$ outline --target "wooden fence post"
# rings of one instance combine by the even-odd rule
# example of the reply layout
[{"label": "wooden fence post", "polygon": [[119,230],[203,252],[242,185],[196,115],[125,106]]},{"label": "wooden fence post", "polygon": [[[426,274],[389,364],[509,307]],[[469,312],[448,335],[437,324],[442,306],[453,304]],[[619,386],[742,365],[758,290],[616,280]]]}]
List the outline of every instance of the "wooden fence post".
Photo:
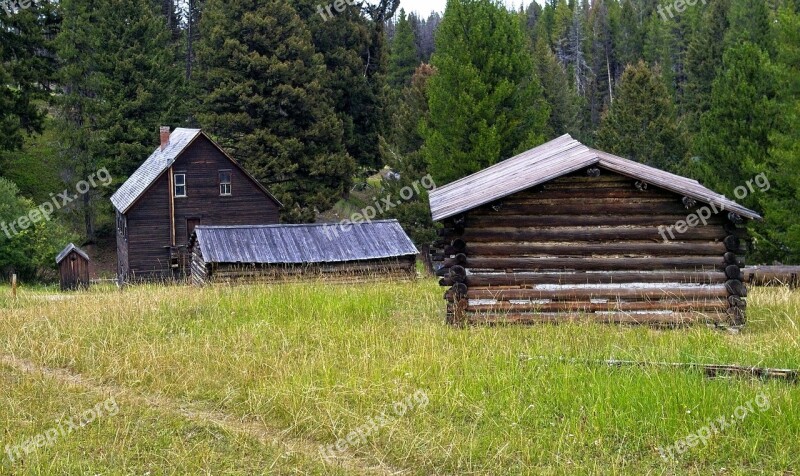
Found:
[{"label": "wooden fence post", "polygon": [[15,301],[17,297],[17,276],[16,274],[12,274],[11,285],[12,283],[12,297]]}]

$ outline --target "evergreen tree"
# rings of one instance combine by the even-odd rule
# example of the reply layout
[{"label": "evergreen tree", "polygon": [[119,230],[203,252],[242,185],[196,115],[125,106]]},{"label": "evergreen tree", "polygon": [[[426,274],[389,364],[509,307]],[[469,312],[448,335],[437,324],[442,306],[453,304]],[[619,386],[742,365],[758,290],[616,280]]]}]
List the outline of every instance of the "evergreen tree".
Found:
[{"label": "evergreen tree", "polygon": [[711,109],[702,119],[698,148],[702,159],[697,165],[702,167],[704,177],[711,188],[724,191],[733,189],[763,170],[764,162],[769,146],[769,135],[774,125],[774,79],[769,58],[761,49],[747,41],[726,51],[723,60],[723,68],[712,87]]},{"label": "evergreen tree", "polygon": [[379,148],[379,138],[383,132],[382,127],[386,122],[384,90],[387,61],[382,33],[376,34],[376,25],[367,18],[356,5],[346,7],[343,11],[324,18],[317,12],[317,0],[298,0],[295,5],[301,22],[310,29],[313,45],[322,56],[326,71],[320,79],[320,85],[323,89],[343,127],[342,139],[347,152],[359,165],[372,171],[382,166],[383,162]]},{"label": "evergreen tree", "polygon": [[777,124],[770,136],[770,146],[767,173],[771,187],[769,191],[757,196],[765,217],[764,222],[753,225],[754,230],[762,239],[758,241],[755,258],[762,262],[777,260],[784,263],[800,264],[800,217],[797,212],[800,208],[800,13],[788,7],[780,10],[776,20],[776,80],[777,108],[781,113],[775,117]]},{"label": "evergreen tree", "polygon": [[[149,0],[64,0],[61,4],[64,26],[55,41],[60,62],[59,80],[64,93],[56,98],[61,126],[58,130],[64,153],[72,164],[71,172],[75,181],[83,179],[102,167],[107,167],[119,184],[150,154],[157,140],[158,125],[177,123],[185,114],[181,107],[185,99],[181,70],[170,47],[171,36],[158,6]],[[94,239],[97,190],[82,196],[82,212],[87,240]]]},{"label": "evergreen tree", "polygon": [[639,59],[643,57],[643,49],[645,35],[643,26],[632,0],[622,0],[619,34],[617,40],[619,47],[619,60],[623,66],[636,64]]},{"label": "evergreen tree", "polygon": [[614,31],[613,10],[609,7],[616,4],[608,0],[601,0],[593,3],[589,21],[591,26],[591,45],[589,54],[593,80],[587,91],[590,121],[593,128],[598,126],[601,118],[602,112],[608,108],[613,99],[613,92],[615,81],[617,77],[617,64],[614,54],[614,45],[613,41]]},{"label": "evergreen tree", "polygon": [[623,74],[615,95],[615,99],[603,120],[597,134],[597,147],[606,151],[662,169],[675,170],[685,155],[685,146],[677,121],[673,101],[661,78],[658,68],[652,70],[641,60],[638,64],[628,67]]},{"label": "evergreen tree", "polygon": [[395,35],[392,41],[388,82],[390,86],[397,88],[408,85],[415,70],[418,65],[417,53],[415,44],[414,33],[403,9],[401,10],[399,20],[396,27]]},{"label": "evergreen tree", "polygon": [[731,0],[729,15],[729,26],[725,36],[725,47],[733,47],[744,42],[752,43],[771,56],[774,52],[774,48],[770,26],[770,14],[767,3],[763,0]]},{"label": "evergreen tree", "polygon": [[56,2],[41,1],[33,3],[27,8],[14,10],[14,2],[6,2],[0,10],[0,151],[18,149],[22,146],[25,134],[41,132],[44,118],[44,110],[36,105],[37,100],[47,99],[49,87],[55,74],[55,57],[50,39],[57,33],[60,22]]},{"label": "evergreen tree", "polygon": [[534,50],[535,63],[537,75],[541,80],[543,95],[549,106],[549,113],[547,136],[552,137],[568,133],[577,136],[581,136],[581,122],[580,118],[581,108],[580,98],[571,87],[571,82],[565,69],[550,49],[545,40],[541,38],[537,43]]},{"label": "evergreen tree", "polygon": [[[423,142],[418,125],[428,117],[428,102],[427,93],[429,81],[435,70],[430,66],[423,63],[417,69],[412,77],[410,85],[403,89],[401,106],[392,117],[390,143],[385,143],[387,162],[400,176],[396,179],[384,179],[382,185],[386,195],[399,196],[403,187],[412,186],[415,181],[420,181],[427,173],[427,165],[420,153]],[[435,237],[435,228],[432,222],[427,194],[422,190],[410,200],[404,201],[393,208],[386,210],[382,217],[398,219],[415,243],[423,247],[432,242]]]},{"label": "evergreen tree", "polygon": [[[713,0],[703,15],[691,37],[688,41],[685,66],[686,78],[681,102],[688,131],[698,131],[700,127],[700,117],[710,109],[712,84],[722,66],[725,34],[728,28],[728,13],[730,6],[730,0]],[[697,153],[696,147],[692,146],[693,153]]]},{"label": "evergreen tree", "polygon": [[430,115],[423,129],[424,144],[423,154],[437,183],[443,184],[478,170],[543,142],[548,112],[518,18],[500,5],[490,0],[450,0],[436,40],[436,52],[433,57],[433,64],[439,72],[431,79],[428,92]]},{"label": "evergreen tree", "polygon": [[278,0],[260,2],[208,0],[201,23],[201,38],[197,46],[198,66],[196,73],[202,90],[206,92],[199,117],[202,125],[218,137],[221,143],[284,203],[283,219],[291,221],[314,221],[317,212],[328,209],[348,190],[355,163],[344,148],[342,125],[325,93],[323,82],[327,78],[323,56],[315,52],[311,34],[291,4]]}]

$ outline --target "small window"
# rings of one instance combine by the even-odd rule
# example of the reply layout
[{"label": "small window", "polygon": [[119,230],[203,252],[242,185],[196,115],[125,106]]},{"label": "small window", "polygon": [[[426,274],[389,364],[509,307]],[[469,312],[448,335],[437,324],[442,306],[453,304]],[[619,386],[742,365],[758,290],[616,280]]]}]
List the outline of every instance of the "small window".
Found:
[{"label": "small window", "polygon": [[187,197],[186,182],[186,176],[184,173],[174,174],[175,197]]},{"label": "small window", "polygon": [[219,171],[219,175],[220,195],[223,196],[227,196],[231,195],[231,171],[227,170],[222,170],[224,171]]}]

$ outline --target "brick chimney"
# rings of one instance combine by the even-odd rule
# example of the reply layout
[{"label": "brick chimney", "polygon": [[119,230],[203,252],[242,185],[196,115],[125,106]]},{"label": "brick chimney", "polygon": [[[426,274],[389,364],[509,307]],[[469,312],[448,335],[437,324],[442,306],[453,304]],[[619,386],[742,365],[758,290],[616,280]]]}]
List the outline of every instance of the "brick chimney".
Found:
[{"label": "brick chimney", "polygon": [[161,150],[163,151],[169,143],[170,135],[170,127],[168,126],[161,126],[160,129],[160,136]]}]

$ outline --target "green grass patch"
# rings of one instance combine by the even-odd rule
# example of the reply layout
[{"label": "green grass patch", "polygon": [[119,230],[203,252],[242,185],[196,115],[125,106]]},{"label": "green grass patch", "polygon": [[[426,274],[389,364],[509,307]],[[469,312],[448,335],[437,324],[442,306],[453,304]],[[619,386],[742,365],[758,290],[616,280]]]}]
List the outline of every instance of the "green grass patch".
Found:
[{"label": "green grass patch", "polygon": [[[144,286],[118,291],[112,288],[72,294],[58,301],[42,290],[23,293],[18,301],[0,300],[0,345],[4,351],[52,367],[65,368],[103,382],[213,408],[238,417],[262,420],[294,437],[329,445],[421,389],[430,398],[427,406],[410,410],[350,449],[369,461],[384,461],[411,474],[644,474],[748,474],[791,471],[800,466],[800,391],[794,384],[743,379],[709,380],[697,371],[651,367],[620,368],[564,362],[559,358],[715,363],[800,368],[799,322],[800,292],[783,289],[754,289],[749,302],[747,327],[738,336],[700,326],[671,330],[578,323],[552,326],[455,329],[445,325],[442,289],[430,279],[411,283],[344,285],[317,283],[203,288]],[[770,409],[753,413],[702,444],[665,463],[658,451],[761,395],[769,399]],[[178,421],[165,425],[162,443],[147,450],[152,458],[166,458],[172,445],[186,444]],[[123,449],[117,460],[97,460],[104,473],[126,473],[137,452]],[[29,387],[11,393],[8,400],[33,406],[40,393]],[[202,464],[218,450],[207,443],[180,465]],[[4,440],[16,440],[31,431],[12,426]],[[36,414],[30,421],[52,421],[51,414]],[[225,462],[240,456],[223,450]],[[76,455],[68,448],[61,455]]]}]

